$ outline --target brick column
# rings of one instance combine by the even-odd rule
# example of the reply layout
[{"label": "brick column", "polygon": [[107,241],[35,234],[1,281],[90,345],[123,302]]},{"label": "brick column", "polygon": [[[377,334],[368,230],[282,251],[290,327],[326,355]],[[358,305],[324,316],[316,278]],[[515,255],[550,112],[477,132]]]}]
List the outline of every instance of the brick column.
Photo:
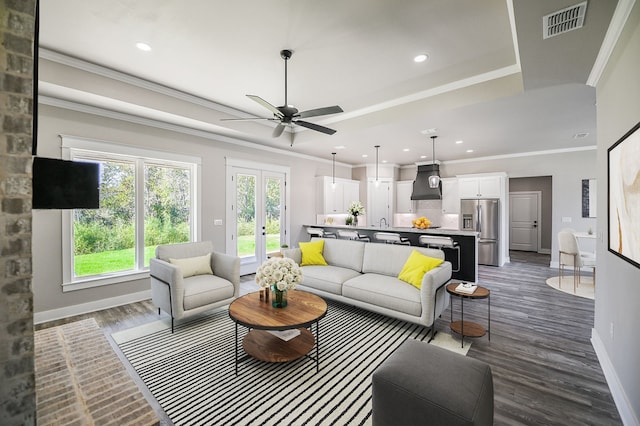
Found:
[{"label": "brick column", "polygon": [[33,297],[31,286],[32,263],[31,254],[31,157],[33,61],[34,19],[35,0],[0,0],[0,425],[32,425],[36,423],[36,410],[34,364]]}]

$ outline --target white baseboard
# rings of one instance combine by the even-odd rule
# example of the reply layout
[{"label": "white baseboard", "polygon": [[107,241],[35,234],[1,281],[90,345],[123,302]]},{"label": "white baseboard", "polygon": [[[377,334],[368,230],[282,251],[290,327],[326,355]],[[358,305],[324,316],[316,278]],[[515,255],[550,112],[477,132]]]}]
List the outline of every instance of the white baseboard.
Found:
[{"label": "white baseboard", "polygon": [[640,426],[638,418],[633,411],[631,404],[621,384],[617,374],[609,358],[605,347],[595,328],[593,328],[591,342],[597,356],[613,398],[624,426]]},{"label": "white baseboard", "polygon": [[151,299],[151,289],[143,291],[90,302],[51,310],[34,313],[34,323],[37,324],[69,317],[93,312],[118,306]]}]

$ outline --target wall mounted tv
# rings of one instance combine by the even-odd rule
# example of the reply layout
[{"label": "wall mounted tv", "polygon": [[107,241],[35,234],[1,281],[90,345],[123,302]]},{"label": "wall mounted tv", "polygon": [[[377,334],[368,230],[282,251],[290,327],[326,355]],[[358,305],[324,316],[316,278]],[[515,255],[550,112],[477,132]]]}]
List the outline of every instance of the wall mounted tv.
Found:
[{"label": "wall mounted tv", "polygon": [[99,209],[100,163],[77,162],[41,157],[34,157],[33,168],[33,194],[32,205],[33,209]]}]

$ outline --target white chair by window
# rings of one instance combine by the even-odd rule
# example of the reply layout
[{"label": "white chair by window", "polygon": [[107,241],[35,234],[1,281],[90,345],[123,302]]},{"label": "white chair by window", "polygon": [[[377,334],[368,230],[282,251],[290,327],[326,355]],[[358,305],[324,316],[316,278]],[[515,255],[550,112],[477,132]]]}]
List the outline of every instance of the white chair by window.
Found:
[{"label": "white chair by window", "polygon": [[239,295],[240,283],[240,257],[214,251],[212,241],[197,242],[165,245],[161,245],[156,248],[156,258],[150,258],[150,271],[152,298],[153,303],[158,307],[158,314],[162,310],[171,315],[171,330],[174,331],[174,320],[190,316],[229,304]]},{"label": "white chair by window", "polygon": [[559,282],[559,286],[561,286],[564,270],[564,266],[573,266],[574,284],[574,294],[580,283],[580,269],[585,266],[593,269],[593,281],[595,287],[596,263],[596,257],[594,253],[586,252],[580,252],[577,239],[573,232],[565,230],[558,233],[559,249],[559,271],[560,275]]}]

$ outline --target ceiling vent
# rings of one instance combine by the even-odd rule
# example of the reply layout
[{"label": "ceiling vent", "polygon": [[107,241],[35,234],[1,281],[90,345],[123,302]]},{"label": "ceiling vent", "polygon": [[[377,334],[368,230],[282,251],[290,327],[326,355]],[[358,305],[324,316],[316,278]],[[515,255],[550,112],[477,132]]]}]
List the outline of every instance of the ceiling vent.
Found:
[{"label": "ceiling vent", "polygon": [[547,15],[543,17],[543,39],[549,38],[583,27],[587,5],[587,1],[583,2],[578,4],[558,11]]}]

